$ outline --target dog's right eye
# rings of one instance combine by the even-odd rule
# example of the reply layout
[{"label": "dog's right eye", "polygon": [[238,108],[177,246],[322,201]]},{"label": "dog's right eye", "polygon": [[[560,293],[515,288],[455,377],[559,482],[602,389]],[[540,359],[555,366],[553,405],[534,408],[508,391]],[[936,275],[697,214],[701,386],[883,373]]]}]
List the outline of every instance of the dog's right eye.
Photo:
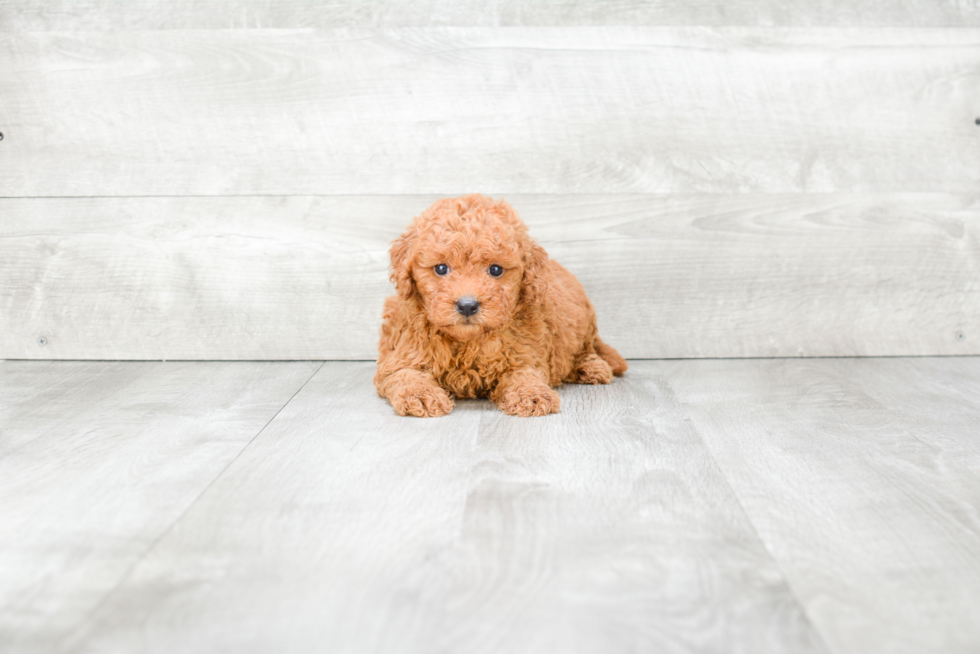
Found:
[{"label": "dog's right eye", "polygon": [[439,264],[434,267],[435,273],[440,276],[443,276],[449,273],[449,269],[448,265],[444,264]]}]

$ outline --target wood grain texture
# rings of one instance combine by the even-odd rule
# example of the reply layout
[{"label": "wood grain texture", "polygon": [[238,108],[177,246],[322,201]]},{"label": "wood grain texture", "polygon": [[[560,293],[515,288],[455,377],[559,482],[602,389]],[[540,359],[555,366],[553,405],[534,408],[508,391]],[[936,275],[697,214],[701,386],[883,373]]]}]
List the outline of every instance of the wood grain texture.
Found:
[{"label": "wood grain texture", "polygon": [[71,633],[83,623],[132,566],[251,441],[319,367],[320,363],[45,363],[0,361],[3,396],[0,402],[0,558],[0,648],[5,652],[59,652]]},{"label": "wood grain texture", "polygon": [[328,3],[305,0],[127,0],[48,0],[42,4],[28,0],[0,0],[0,31],[155,29],[290,28],[564,25],[621,25],[872,26],[980,26],[980,4],[975,0],[890,0],[886,3],[875,0],[740,0],[734,3],[709,0],[537,0],[533,3],[520,0],[490,0],[459,2],[448,0],[402,0],[392,1],[334,0]]},{"label": "wood grain texture", "polygon": [[980,91],[980,30],[942,29],[545,27],[483,28],[431,28],[302,30],[202,30],[5,33],[0,42],[0,132],[0,194],[5,197],[135,195],[488,193],[763,192],[974,192],[980,183],[980,131],[974,123]]},{"label": "wood grain texture", "polygon": [[705,441],[819,633],[833,652],[976,652],[980,643],[980,528],[980,453],[976,438],[980,417],[980,358],[942,360],[858,360],[637,363],[631,374],[664,374]]},{"label": "wood grain texture", "polygon": [[307,383],[317,364],[0,362],[0,439],[35,428],[40,436],[0,455],[0,650],[25,654],[61,652],[518,652],[915,652],[975,652],[980,642],[975,616],[980,610],[980,357],[698,361],[633,361],[626,376],[604,387],[562,387],[563,414],[528,420],[505,417],[484,401],[461,401],[451,416],[428,420],[399,418],[370,388],[371,363],[326,362]]},{"label": "wood grain texture", "polygon": [[456,573],[449,602],[446,651],[483,653],[506,652],[800,652],[825,651],[755,534],[675,398],[661,375],[629,375],[608,386],[566,386],[561,389],[562,413],[540,421],[512,419],[488,407],[481,422],[470,491],[459,539]]},{"label": "wood grain texture", "polygon": [[425,420],[400,418],[372,391],[370,363],[328,363],[127,577],[70,643],[72,651],[127,652],[262,652],[524,652],[801,652],[824,651],[682,411],[657,376],[629,377],[602,388],[564,387],[562,415],[525,420],[503,416],[485,401],[462,401],[449,417]]},{"label": "wood grain texture", "polygon": [[[980,196],[933,194],[844,195],[790,194],[786,195],[698,195],[506,196],[548,252],[580,278],[597,308],[601,335],[630,358],[979,354],[980,343]],[[4,358],[134,359],[374,359],[383,298],[393,292],[387,278],[387,244],[437,196],[344,197],[0,199],[0,351]]]},{"label": "wood grain texture", "polygon": [[0,362],[0,426],[0,458],[19,449],[34,440],[70,429],[84,412],[103,410],[105,403],[119,402],[120,398],[131,392],[133,385],[155,368],[154,364],[137,364],[130,366],[115,366],[100,362],[39,361],[35,362]]},{"label": "wood grain texture", "polygon": [[[974,357],[955,357],[947,359],[925,359],[921,360],[891,359],[883,361],[877,366],[852,366],[847,369],[849,378],[877,401],[891,410],[894,420],[914,430],[916,438],[935,449],[941,467],[945,467],[948,460],[955,467],[964,466],[975,475],[980,474],[980,427],[980,365]],[[893,383],[897,379],[906,380],[901,384]]]}]

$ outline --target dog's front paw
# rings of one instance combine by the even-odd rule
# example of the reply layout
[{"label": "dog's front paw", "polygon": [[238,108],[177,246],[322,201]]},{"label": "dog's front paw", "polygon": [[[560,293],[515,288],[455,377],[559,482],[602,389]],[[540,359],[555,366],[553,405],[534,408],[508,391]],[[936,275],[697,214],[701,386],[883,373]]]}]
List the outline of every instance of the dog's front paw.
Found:
[{"label": "dog's front paw", "polygon": [[541,416],[559,412],[560,407],[560,399],[558,393],[546,385],[523,385],[510,388],[503,393],[498,403],[498,407],[506,414],[522,417]]},{"label": "dog's front paw", "polygon": [[431,384],[414,384],[403,386],[393,393],[390,393],[388,398],[395,411],[402,416],[435,417],[446,415],[451,412],[454,407],[454,402],[451,396],[442,388]]}]

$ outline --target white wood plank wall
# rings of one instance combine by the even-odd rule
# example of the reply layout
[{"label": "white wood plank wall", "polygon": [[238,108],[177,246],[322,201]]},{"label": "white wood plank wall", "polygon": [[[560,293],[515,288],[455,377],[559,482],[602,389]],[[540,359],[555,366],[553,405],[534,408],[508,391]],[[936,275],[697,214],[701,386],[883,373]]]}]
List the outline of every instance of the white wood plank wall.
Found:
[{"label": "white wood plank wall", "polygon": [[434,198],[479,191],[510,200],[545,247],[582,279],[599,309],[601,331],[628,357],[697,357],[980,354],[980,2],[811,3],[545,2],[424,3],[190,2],[0,2],[0,334],[1,358],[154,359],[371,359],[386,293],[386,244]]},{"label": "white wood plank wall", "polygon": [[198,29],[380,27],[576,25],[839,26],[843,27],[934,26],[980,26],[980,0],[763,0],[413,0],[165,0],[0,0],[0,31],[155,29]]},{"label": "white wood plank wall", "polygon": [[[980,249],[976,236],[980,196],[947,194],[699,195],[512,196],[542,243],[584,282],[597,306],[601,332],[628,356],[655,358],[919,353],[963,354],[977,351],[979,315]],[[172,359],[266,359],[373,358],[382,300],[389,292],[386,244],[407,219],[433,201],[429,196],[294,197],[24,199],[0,201],[6,219],[0,229],[0,269],[7,285],[20,291],[0,296],[0,329],[9,358]]]},{"label": "white wood plank wall", "polygon": [[419,28],[388,30],[195,30],[6,34],[0,52],[5,92],[0,186],[7,197],[296,194],[625,193],[976,191],[980,186],[980,130],[975,123],[980,95],[980,29],[751,29],[570,27],[566,28]]}]

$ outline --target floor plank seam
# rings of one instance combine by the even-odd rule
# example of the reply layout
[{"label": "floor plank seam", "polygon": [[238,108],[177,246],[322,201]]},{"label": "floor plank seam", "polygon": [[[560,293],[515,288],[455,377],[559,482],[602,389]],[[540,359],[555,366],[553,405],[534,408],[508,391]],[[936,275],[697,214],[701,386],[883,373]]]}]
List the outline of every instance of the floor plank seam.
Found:
[{"label": "floor plank seam", "polygon": [[11,525],[0,558],[0,650],[24,652],[172,652],[223,649],[393,651],[622,652],[640,650],[844,653],[978,652],[979,477],[980,357],[872,358],[670,362],[633,360],[627,376],[608,387],[562,386],[562,413],[539,421],[508,417],[489,400],[459,400],[451,417],[432,421],[399,418],[370,385],[373,362],[231,363],[0,364],[0,438],[8,447],[41,433],[42,440],[0,463],[0,522]]},{"label": "floor plank seam", "polygon": [[70,648],[71,642],[78,637],[80,632],[123,585],[140,563],[146,559],[166,536],[178,525],[226,472],[258,438],[280,414],[319,372],[326,362],[321,362],[309,377],[239,451],[215,476],[207,485],[172,522],[167,528],[162,531],[144,551],[120,576],[118,580],[111,589],[106,592],[98,602],[66,637],[63,645]]},{"label": "floor plank seam", "polygon": [[690,415],[685,404],[680,401],[670,381],[665,379],[665,383],[669,386],[678,406],[682,408],[687,421],[704,447],[725,485],[737,504],[738,508],[761,546],[778,572],[782,581],[793,600],[794,604],[805,622],[817,645],[827,654],[834,654],[820,630],[814,622],[794,589],[790,580],[776,556],[761,535],[755,523],[747,511],[741,498],[735,490],[709,443],[695,424]]}]

